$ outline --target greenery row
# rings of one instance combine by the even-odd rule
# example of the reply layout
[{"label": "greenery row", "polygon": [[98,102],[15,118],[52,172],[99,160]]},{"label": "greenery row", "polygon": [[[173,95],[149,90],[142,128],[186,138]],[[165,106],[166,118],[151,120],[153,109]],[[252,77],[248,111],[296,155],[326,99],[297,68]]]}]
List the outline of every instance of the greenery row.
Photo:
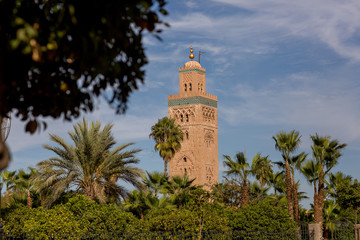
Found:
[{"label": "greenery row", "polygon": [[[50,140],[54,145],[45,145],[44,148],[53,152],[56,156],[38,163],[36,168],[29,168],[29,170],[5,171],[1,173],[2,185],[5,189],[2,205],[2,220],[6,232],[35,232],[40,239],[45,238],[52,232],[75,233],[156,231],[169,232],[243,231],[250,232],[295,232],[300,222],[324,224],[324,236],[331,237],[340,226],[339,222],[357,223],[358,206],[360,205],[360,186],[357,180],[340,172],[332,174],[331,169],[339,162],[341,151],[346,145],[327,137],[312,135],[312,156],[303,152],[295,155],[302,138],[297,131],[281,132],[274,136],[275,148],[281,152],[283,160],[278,162],[272,162],[269,157],[256,154],[250,163],[244,152],[236,153],[234,158],[224,154],[225,177],[221,183],[206,187],[193,185],[193,179],[186,175],[169,177],[167,173],[167,164],[181,147],[183,135],[179,126],[172,119],[162,118],[152,127],[150,135],[155,141],[155,149],[164,160],[164,173],[156,172],[146,172],[136,167],[139,149],[130,149],[134,143],[117,145],[111,132],[112,124],[107,124],[102,128],[100,122],[89,123],[84,119],[75,125],[69,136],[73,143],[69,144],[57,135],[50,135]],[[314,188],[314,203],[311,209],[303,209],[299,202],[308,195],[298,191],[300,182],[295,179],[295,171],[302,173]],[[120,184],[124,181],[134,186],[135,190],[130,192]],[[254,176],[255,181],[250,181],[250,176]],[[277,173],[274,165],[281,169]]]},{"label": "greenery row", "polygon": [[119,232],[139,232],[154,231],[177,232],[182,231],[187,232],[212,231],[223,231],[270,232],[296,232],[296,223],[290,219],[284,207],[274,207],[271,201],[262,201],[250,206],[235,210],[215,203],[203,202],[198,206],[195,201],[190,205],[182,209],[153,209],[147,212],[143,220],[135,216],[136,215],[121,208],[121,205],[111,204],[100,204],[90,200],[82,195],[78,195],[69,199],[67,203],[57,205],[52,208],[47,210],[41,207],[31,209],[26,206],[14,205],[3,213],[4,232],[20,233],[27,232],[34,232],[37,239],[46,239],[51,232],[62,233],[76,233]]}]

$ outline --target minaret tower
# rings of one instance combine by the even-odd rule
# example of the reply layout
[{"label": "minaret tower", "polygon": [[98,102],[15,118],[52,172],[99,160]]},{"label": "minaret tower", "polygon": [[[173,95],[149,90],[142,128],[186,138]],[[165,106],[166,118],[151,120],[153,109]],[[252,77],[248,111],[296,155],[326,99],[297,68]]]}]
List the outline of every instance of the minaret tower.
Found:
[{"label": "minaret tower", "polygon": [[201,67],[200,63],[193,60],[194,56],[192,46],[189,54],[190,61],[186,62],[183,68],[179,68],[179,94],[168,95],[168,117],[174,119],[180,125],[184,135],[184,139],[182,143],[181,150],[177,152],[172,160],[169,164],[169,176],[180,176],[187,174],[191,179],[196,178],[194,183],[198,185],[204,185],[205,189],[209,189],[211,185],[218,183],[219,179],[218,170],[218,131],[217,108],[217,97],[206,93],[205,69]]}]

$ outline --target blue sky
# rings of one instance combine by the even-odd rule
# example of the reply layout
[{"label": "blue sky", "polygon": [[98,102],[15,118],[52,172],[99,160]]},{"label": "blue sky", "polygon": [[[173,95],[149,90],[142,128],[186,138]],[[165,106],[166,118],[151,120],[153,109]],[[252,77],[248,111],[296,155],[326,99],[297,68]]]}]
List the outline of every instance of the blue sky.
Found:
[{"label": "blue sky", "polygon": [[[178,93],[178,68],[188,61],[189,48],[192,43],[196,59],[200,50],[206,52],[201,58],[201,64],[206,70],[207,92],[218,96],[219,152],[219,167],[223,171],[222,154],[233,156],[236,152],[245,150],[250,161],[257,152],[268,155],[271,160],[278,161],[281,157],[279,152],[275,151],[272,137],[281,130],[288,131],[294,129],[300,131],[303,140],[299,151],[310,152],[310,135],[317,133],[330,136],[348,145],[334,171],[341,171],[359,179],[360,131],[360,2],[356,0],[336,1],[332,0],[302,1],[268,0],[198,0],[194,1],[170,1],[168,5],[169,16],[164,19],[172,26],[163,30],[161,42],[148,34],[144,39],[149,63],[146,68],[146,83],[132,95],[126,115],[116,115],[100,98],[96,111],[85,116],[90,120],[100,120],[104,123],[110,122],[114,124],[114,134],[119,143],[136,142],[135,147],[143,149],[139,156],[141,169],[150,171],[163,169],[163,161],[153,149],[154,143],[148,136],[152,125],[160,118],[167,115],[167,94]],[[37,162],[52,156],[51,152],[41,149],[43,144],[49,143],[49,133],[55,133],[67,139],[67,131],[72,130],[72,123],[49,119],[47,130],[32,136],[24,133],[24,124],[14,118],[8,142],[13,155],[10,170],[34,166]],[[310,199],[302,203],[306,208],[313,197],[312,187],[299,175],[301,182],[301,190],[307,192]]]}]

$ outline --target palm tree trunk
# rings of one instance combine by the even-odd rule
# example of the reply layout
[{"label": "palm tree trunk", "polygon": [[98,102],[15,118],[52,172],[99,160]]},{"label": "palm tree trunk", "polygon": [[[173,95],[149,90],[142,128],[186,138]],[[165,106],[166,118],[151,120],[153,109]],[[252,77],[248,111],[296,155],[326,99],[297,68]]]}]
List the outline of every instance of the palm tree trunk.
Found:
[{"label": "palm tree trunk", "polygon": [[165,159],[164,162],[164,176],[168,176],[167,173],[167,165],[168,163]]},{"label": "palm tree trunk", "polygon": [[248,180],[244,180],[242,186],[241,206],[247,206],[248,204],[249,197],[248,196],[247,181]]},{"label": "palm tree trunk", "polygon": [[30,208],[32,208],[32,201],[30,189],[28,189],[27,192],[27,206]]},{"label": "palm tree trunk", "polygon": [[324,175],[323,166],[322,164],[318,185],[318,196],[317,207],[315,210],[315,223],[320,223],[318,224],[322,225],[323,219],[323,215],[322,210],[323,212],[324,193]]},{"label": "palm tree trunk", "polygon": [[355,231],[355,240],[359,240],[359,233],[358,235],[359,230],[356,228],[357,222],[357,212],[358,208],[359,207],[355,206],[355,225],[354,223]]},{"label": "palm tree trunk", "polygon": [[10,203],[10,194],[8,189],[6,189],[5,201],[8,206]]},{"label": "palm tree trunk", "polygon": [[275,189],[274,192],[274,206],[277,206],[277,193]]},{"label": "palm tree trunk", "polygon": [[316,214],[316,210],[318,207],[318,194],[317,190],[316,183],[314,183],[314,219],[316,224],[317,215]]},{"label": "palm tree trunk", "polygon": [[294,205],[294,220],[299,223],[300,222],[299,201],[298,197],[297,186],[295,180],[294,174],[292,174],[293,182],[293,189]]},{"label": "palm tree trunk", "polygon": [[291,218],[292,219],[294,220],[293,204],[292,197],[292,182],[290,174],[290,169],[288,159],[288,157],[286,157],[286,169],[285,173],[286,183],[286,190],[287,198],[288,212]]},{"label": "palm tree trunk", "polygon": [[326,225],[324,232],[324,240],[328,240],[329,238],[329,230],[327,226]]},{"label": "palm tree trunk", "polygon": [[45,202],[46,198],[45,194],[43,193],[41,197],[41,206],[45,206]]}]

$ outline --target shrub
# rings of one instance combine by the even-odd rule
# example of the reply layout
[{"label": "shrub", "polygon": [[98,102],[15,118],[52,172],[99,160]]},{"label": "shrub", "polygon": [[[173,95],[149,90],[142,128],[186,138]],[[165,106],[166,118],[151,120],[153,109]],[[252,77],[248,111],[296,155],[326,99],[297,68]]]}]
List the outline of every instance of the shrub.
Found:
[{"label": "shrub", "polygon": [[296,232],[296,223],[292,220],[288,214],[286,209],[279,207],[273,206],[272,202],[266,200],[254,204],[249,206],[246,206],[240,209],[232,211],[226,211],[226,213],[231,229],[236,231],[257,232],[271,233],[273,232],[277,233],[286,232]]}]

